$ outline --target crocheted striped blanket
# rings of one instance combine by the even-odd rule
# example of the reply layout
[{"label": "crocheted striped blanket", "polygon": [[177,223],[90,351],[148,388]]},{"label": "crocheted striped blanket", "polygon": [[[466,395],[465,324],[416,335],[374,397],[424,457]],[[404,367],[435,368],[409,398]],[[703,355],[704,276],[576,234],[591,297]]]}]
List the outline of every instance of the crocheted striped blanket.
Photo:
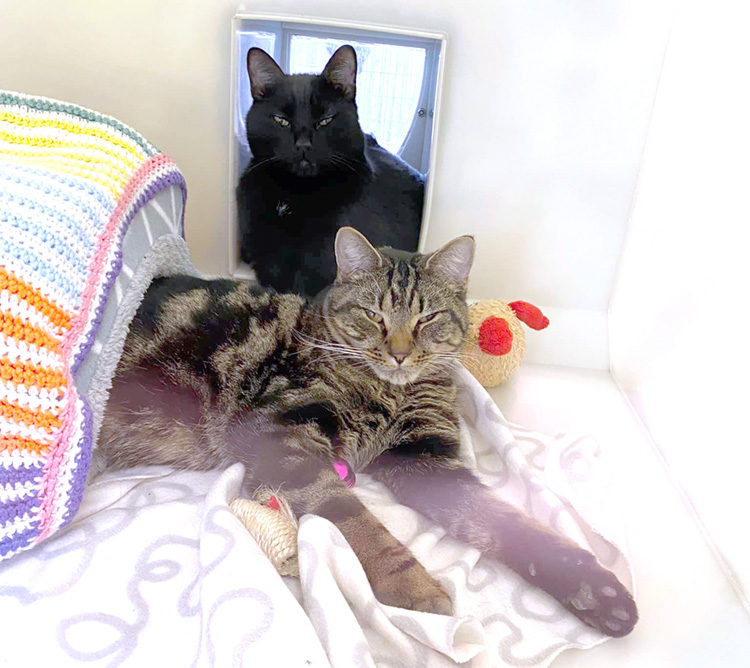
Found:
[{"label": "crocheted striped blanket", "polygon": [[94,342],[110,290],[121,266],[121,243],[128,225],[139,208],[159,191],[175,183],[184,189],[184,182],[174,163],[135,131],[112,118],[76,106],[45,99],[0,91],[0,560],[35,545],[69,522],[77,511],[87,477],[92,448],[92,418],[87,398],[76,387],[76,374]]}]

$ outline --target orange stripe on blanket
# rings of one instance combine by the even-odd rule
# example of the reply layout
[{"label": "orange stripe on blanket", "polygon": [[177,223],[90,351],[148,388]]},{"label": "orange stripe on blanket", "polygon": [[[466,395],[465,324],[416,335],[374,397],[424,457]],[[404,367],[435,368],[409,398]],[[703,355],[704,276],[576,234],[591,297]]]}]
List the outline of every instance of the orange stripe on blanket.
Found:
[{"label": "orange stripe on blanket", "polygon": [[22,279],[4,267],[0,266],[0,291],[7,290],[32,306],[39,312],[47,316],[56,326],[67,329],[70,323],[71,315],[63,308],[55,304],[44,296],[39,290],[29,285]]},{"label": "orange stripe on blanket", "polygon": [[18,451],[29,453],[36,455],[40,455],[48,453],[50,449],[50,445],[36,440],[18,437],[14,437],[0,436],[0,452],[12,453]]},{"label": "orange stripe on blanket", "polygon": [[40,349],[45,349],[53,353],[58,353],[60,344],[59,340],[51,336],[40,327],[15,316],[7,312],[0,312],[0,332],[17,341],[33,344]]},{"label": "orange stripe on blanket", "polygon": [[56,389],[61,393],[68,383],[62,373],[46,369],[42,366],[27,362],[13,361],[6,357],[0,357],[0,381],[7,382],[28,387],[36,387],[46,389]]},{"label": "orange stripe on blanket", "polygon": [[43,430],[49,433],[60,427],[61,423],[60,417],[53,412],[44,410],[27,408],[4,400],[0,400],[0,415],[10,419],[16,423]]}]

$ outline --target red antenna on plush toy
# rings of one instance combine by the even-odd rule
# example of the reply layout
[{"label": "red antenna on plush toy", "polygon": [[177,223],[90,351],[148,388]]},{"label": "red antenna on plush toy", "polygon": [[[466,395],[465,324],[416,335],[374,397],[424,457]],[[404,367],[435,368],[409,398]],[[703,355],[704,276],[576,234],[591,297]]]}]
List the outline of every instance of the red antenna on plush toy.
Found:
[{"label": "red antenna on plush toy", "polygon": [[531,328],[538,331],[544,329],[548,326],[550,321],[542,312],[539,308],[527,302],[521,301],[515,301],[508,304],[513,310],[521,321]]}]

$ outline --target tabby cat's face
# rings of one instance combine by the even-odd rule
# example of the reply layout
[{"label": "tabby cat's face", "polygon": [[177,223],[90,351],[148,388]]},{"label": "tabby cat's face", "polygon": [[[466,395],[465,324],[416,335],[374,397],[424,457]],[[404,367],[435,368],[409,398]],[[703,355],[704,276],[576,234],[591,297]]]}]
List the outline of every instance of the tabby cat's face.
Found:
[{"label": "tabby cat's face", "polygon": [[465,341],[468,317],[465,295],[466,283],[473,256],[474,244],[471,237],[459,237],[435,253],[428,255],[411,254],[387,249],[375,250],[362,235],[351,228],[342,228],[335,239],[338,274],[335,284],[323,297],[324,326],[332,343],[328,349],[342,357],[350,359],[353,365],[365,366],[380,378],[397,385],[405,385],[438,368],[451,366],[456,362]]},{"label": "tabby cat's face", "polygon": [[363,159],[364,139],[358,120],[355,97],[356,56],[352,46],[342,46],[332,57],[320,75],[286,75],[264,51],[253,47],[248,54],[248,66],[253,102],[246,119],[247,138],[256,163],[264,161],[298,177],[312,177],[327,171],[351,170],[355,161]]}]

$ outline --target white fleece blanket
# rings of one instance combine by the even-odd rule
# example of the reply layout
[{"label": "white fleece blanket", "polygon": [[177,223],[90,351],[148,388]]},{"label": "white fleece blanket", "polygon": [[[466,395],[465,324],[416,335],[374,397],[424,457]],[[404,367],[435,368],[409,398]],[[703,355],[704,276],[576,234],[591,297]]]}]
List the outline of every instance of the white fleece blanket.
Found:
[{"label": "white fleece blanket", "polygon": [[[362,500],[446,587],[455,601],[456,618],[407,611],[382,605],[374,597],[356,557],[334,525],[316,516],[302,517],[298,539],[301,579],[281,578],[227,505],[239,491],[243,467],[236,465],[220,473],[175,472],[165,468],[142,468],[100,475],[89,487],[76,519],[59,534],[0,566],[0,666],[166,666],[331,667],[436,668],[449,665],[546,667],[565,647],[588,648],[605,639],[507,568],[454,541],[411,510],[394,503],[383,487],[359,474],[355,490]],[[548,437],[507,423],[483,388],[465,371],[458,372],[465,432],[465,454],[485,481],[501,496],[586,546],[631,589],[633,584],[618,521],[607,496],[596,444],[586,437],[564,436]]]}]

